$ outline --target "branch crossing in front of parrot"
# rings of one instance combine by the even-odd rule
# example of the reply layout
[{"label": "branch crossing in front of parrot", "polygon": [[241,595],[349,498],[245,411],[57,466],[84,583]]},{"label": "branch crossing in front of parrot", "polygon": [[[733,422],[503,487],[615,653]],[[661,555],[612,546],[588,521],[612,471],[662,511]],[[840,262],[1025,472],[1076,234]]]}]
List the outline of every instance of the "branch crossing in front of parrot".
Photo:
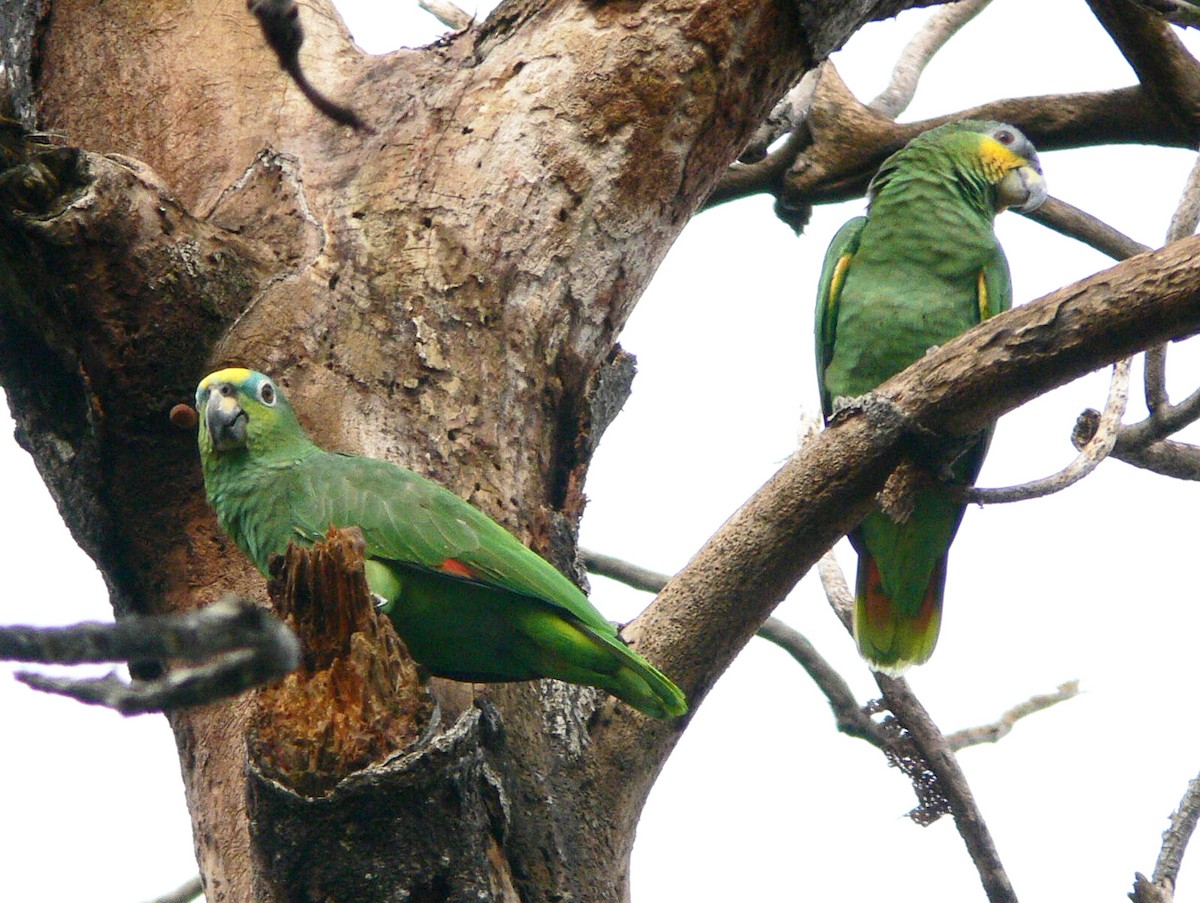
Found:
[{"label": "branch crossing in front of parrot", "polygon": [[[1013,126],[997,122],[961,121],[926,131],[885,161],[868,188],[868,214],[844,224],[827,250],[815,308],[817,365],[822,407],[827,423],[841,412],[879,403],[872,390],[926,354],[989,317],[1009,309],[1012,295],[1007,261],[992,229],[995,214],[1007,208],[1033,210],[1047,198],[1040,163],[1031,142]],[[923,455],[904,464],[903,479],[891,479],[881,503],[848,535],[859,557],[853,632],[860,652],[876,670],[894,675],[931,657],[940,627],[949,548],[965,511],[951,484],[974,484],[993,430],[989,428],[975,437],[921,443]],[[885,415],[885,427],[904,427]]]}]

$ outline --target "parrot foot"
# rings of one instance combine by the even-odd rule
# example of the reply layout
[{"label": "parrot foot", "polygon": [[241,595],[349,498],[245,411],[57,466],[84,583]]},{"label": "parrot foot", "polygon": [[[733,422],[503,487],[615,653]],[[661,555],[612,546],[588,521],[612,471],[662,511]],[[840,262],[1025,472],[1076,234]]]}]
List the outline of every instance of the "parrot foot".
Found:
[{"label": "parrot foot", "polygon": [[885,435],[898,439],[903,434],[917,435],[926,431],[912,420],[910,416],[889,398],[874,392],[869,392],[857,397],[838,396],[832,400],[832,413],[827,419],[827,424],[832,425],[842,418],[857,414],[864,414],[871,426]]}]

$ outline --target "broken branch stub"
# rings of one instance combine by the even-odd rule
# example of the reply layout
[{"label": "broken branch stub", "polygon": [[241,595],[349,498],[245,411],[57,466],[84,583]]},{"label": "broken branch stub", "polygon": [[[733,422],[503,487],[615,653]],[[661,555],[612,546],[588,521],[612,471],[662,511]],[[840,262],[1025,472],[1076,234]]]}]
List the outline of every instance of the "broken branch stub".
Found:
[{"label": "broken branch stub", "polygon": [[302,795],[317,796],[327,792],[348,775],[383,760],[419,739],[432,719],[434,704],[410,655],[385,615],[376,611],[365,580],[362,535],[357,531],[330,528],[325,540],[309,548],[289,547],[285,555],[273,559],[268,592],[276,611],[299,636],[304,650],[302,666],[277,686],[262,690],[249,744],[252,761],[261,773]]}]

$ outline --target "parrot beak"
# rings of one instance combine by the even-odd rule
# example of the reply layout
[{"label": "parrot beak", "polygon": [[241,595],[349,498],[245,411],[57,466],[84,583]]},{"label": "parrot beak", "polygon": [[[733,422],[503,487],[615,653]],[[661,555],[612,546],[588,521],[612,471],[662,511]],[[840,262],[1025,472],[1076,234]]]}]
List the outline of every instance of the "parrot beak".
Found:
[{"label": "parrot beak", "polygon": [[212,391],[209,396],[205,412],[206,425],[215,451],[226,451],[246,446],[246,429],[248,418],[238,403],[235,394],[226,395],[219,391]]},{"label": "parrot beak", "polygon": [[997,186],[997,200],[999,209],[1010,208],[1020,211],[1031,211],[1037,209],[1046,199],[1048,195],[1038,158],[1034,155],[1030,162],[1007,173]]}]

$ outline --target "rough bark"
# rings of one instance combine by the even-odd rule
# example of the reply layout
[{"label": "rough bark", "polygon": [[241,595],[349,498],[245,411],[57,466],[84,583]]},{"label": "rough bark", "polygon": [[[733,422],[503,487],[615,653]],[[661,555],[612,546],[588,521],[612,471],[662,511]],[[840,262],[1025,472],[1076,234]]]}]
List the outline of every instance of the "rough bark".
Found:
[{"label": "rough bark", "polygon": [[[370,59],[353,48],[336,16],[322,2],[305,5],[304,70],[332,98],[350,102],[375,132],[367,137],[321,120],[282,74],[242,3],[31,0],[3,11],[5,46],[21,48],[18,112],[88,153],[40,160],[30,145],[5,160],[42,189],[8,194],[0,243],[0,373],[22,433],[74,534],[104,572],[118,612],[188,610],[229,590],[262,597],[262,582],[220,532],[204,503],[192,440],[168,425],[167,413],[210,368],[235,361],[269,371],[285,384],[306,426],[327,446],[391,458],[445,482],[569,569],[588,458],[629,377],[615,337],[663,254],[760,120],[801,71],[837,47],[864,20],[915,5],[902,0],[597,3],[514,0],[481,25],[431,48]],[[394,873],[342,888],[355,899],[448,898],[613,900],[627,896],[628,855],[638,811],[668,749],[608,743],[614,725],[640,726],[645,720],[594,692],[547,683],[498,688],[441,692],[445,729],[427,748],[346,779],[334,789],[364,814],[355,840],[401,855],[429,838],[413,827],[435,807],[443,818],[469,809],[455,855],[424,885]],[[247,735],[257,705],[244,700],[172,716],[209,900],[314,899],[351,874],[356,864],[331,820],[283,853],[267,839],[302,835],[288,821],[250,821],[274,783],[246,779]],[[471,794],[410,792],[423,779],[431,786],[475,788]],[[340,878],[308,879],[336,864]]]}]

